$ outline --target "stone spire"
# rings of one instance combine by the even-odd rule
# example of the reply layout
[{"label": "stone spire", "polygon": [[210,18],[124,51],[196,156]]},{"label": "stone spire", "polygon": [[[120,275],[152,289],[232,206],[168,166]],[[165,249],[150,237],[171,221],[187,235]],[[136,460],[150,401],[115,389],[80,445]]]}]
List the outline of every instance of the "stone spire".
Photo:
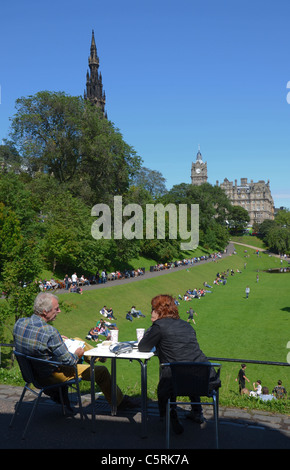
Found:
[{"label": "stone spire", "polygon": [[96,44],[95,45],[94,29],[92,35],[90,51],[90,55],[88,59],[89,69],[86,76],[86,90],[84,94],[84,98],[90,101],[94,104],[101,109],[106,118],[105,107],[106,98],[104,90],[103,92],[102,76],[99,72],[99,57],[98,59]]},{"label": "stone spire", "polygon": [[196,161],[202,162],[202,155],[200,151],[200,144],[198,147],[198,151],[196,157]]}]

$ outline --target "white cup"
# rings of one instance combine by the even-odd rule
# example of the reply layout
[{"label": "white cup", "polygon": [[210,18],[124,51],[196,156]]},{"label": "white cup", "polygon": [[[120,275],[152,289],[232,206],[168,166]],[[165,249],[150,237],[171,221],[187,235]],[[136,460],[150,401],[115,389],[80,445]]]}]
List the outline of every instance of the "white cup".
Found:
[{"label": "white cup", "polygon": [[111,337],[111,341],[114,343],[118,342],[118,336],[119,330],[117,329],[113,329],[115,330],[111,330],[110,333]]},{"label": "white cup", "polygon": [[138,344],[143,337],[145,332],[145,328],[137,328],[136,331],[137,339]]}]

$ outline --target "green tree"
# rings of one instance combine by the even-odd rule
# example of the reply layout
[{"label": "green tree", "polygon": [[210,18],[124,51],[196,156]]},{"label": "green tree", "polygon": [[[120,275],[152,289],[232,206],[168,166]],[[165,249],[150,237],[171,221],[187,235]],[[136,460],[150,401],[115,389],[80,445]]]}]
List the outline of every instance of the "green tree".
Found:
[{"label": "green tree", "polygon": [[42,266],[41,258],[39,252],[38,246],[32,242],[28,242],[23,238],[13,247],[9,259],[6,259],[3,265],[0,285],[1,291],[4,295],[4,300],[0,305],[0,312],[1,334],[6,337],[7,330],[10,330],[10,341],[12,337],[11,333],[13,325],[18,318],[31,315],[35,296],[39,292],[39,288],[37,280],[41,270]]},{"label": "green tree", "polygon": [[166,180],[160,172],[155,170],[152,170],[146,167],[141,167],[135,174],[133,180],[133,184],[138,187],[143,188],[149,192],[153,198],[153,199],[157,199],[165,194],[167,191],[165,183],[166,183]]},{"label": "green tree", "polygon": [[286,210],[279,210],[275,218],[275,223],[283,227],[287,227],[286,228],[290,227],[290,210]]},{"label": "green tree", "polygon": [[[174,186],[165,196],[161,198],[162,202],[166,204],[171,203],[178,204],[199,204],[199,236],[200,244],[204,244],[207,248],[216,249],[223,249],[229,241],[229,235],[226,226],[226,220],[231,209],[231,205],[223,190],[220,188],[206,183],[200,186],[196,186],[189,184],[184,183]],[[190,215],[187,222],[190,223]]]},{"label": "green tree", "polygon": [[12,210],[17,218],[20,225],[22,236],[29,238],[33,237],[38,225],[38,213],[34,205],[33,199],[28,182],[31,177],[27,177],[28,181],[24,181],[24,174],[16,174],[12,172],[0,174],[0,199],[5,205],[7,209]]},{"label": "green tree", "polygon": [[266,242],[269,247],[269,249],[273,251],[281,254],[288,253],[290,252],[290,228],[284,227],[278,226],[280,225],[276,225],[270,229],[266,237]]},{"label": "green tree", "polygon": [[19,152],[28,170],[32,175],[39,171],[53,175],[59,183],[66,184],[68,189],[76,196],[81,196],[88,204],[94,204],[98,201],[106,202],[108,194],[121,194],[127,190],[131,178],[140,165],[140,159],[136,154],[132,147],[125,143],[120,132],[115,128],[111,122],[103,118],[99,110],[89,102],[79,97],[69,96],[62,92],[55,92],[43,91],[26,98],[21,98],[16,101],[16,113],[13,117],[10,134],[12,142]]},{"label": "green tree", "polygon": [[249,221],[250,221],[250,217],[247,210],[240,206],[232,206],[229,215],[229,219],[231,230],[231,232],[236,233],[243,231],[246,227]]},{"label": "green tree", "polygon": [[20,225],[15,213],[10,209],[6,207],[3,203],[0,203],[0,231],[1,235],[0,242],[0,281],[3,274],[3,269],[6,262],[11,259],[12,254],[16,246],[21,245],[22,239]]},{"label": "green tree", "polygon": [[63,93],[55,93],[46,91],[42,91],[33,96],[23,97],[16,100],[16,109],[17,111],[12,120],[11,130],[11,138],[23,159],[24,164],[26,164],[29,172],[44,171],[54,174],[58,181],[62,182],[69,181],[74,175],[77,169],[80,158],[80,140],[81,134],[80,130],[83,111],[80,99],[75,97],[69,97]]},{"label": "green tree", "polygon": [[21,168],[21,159],[14,145],[6,139],[4,139],[4,144],[0,145],[0,163],[1,171],[4,172],[14,171],[15,170],[19,171]]},{"label": "green tree", "polygon": [[75,190],[72,186],[72,190],[83,196],[89,186],[91,192],[91,196],[87,193],[86,200],[91,203],[101,202],[107,203],[111,196],[124,194],[128,189],[131,181],[134,175],[140,168],[141,160],[136,154],[135,150],[125,142],[119,130],[114,127],[113,123],[106,119],[103,119],[99,110],[89,102],[85,101],[85,112],[82,120],[81,131],[82,135],[81,144],[81,161],[78,170],[78,179],[75,183]]},{"label": "green tree", "polygon": [[258,229],[260,237],[264,240],[267,238],[269,232],[276,224],[275,220],[266,219],[259,225]]}]

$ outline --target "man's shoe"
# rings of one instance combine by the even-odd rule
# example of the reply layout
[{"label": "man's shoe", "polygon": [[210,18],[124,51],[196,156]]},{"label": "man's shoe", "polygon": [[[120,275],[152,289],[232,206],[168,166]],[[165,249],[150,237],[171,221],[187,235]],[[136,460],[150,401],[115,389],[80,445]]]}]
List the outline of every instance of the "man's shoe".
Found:
[{"label": "man's shoe", "polygon": [[78,412],[79,411],[75,408],[69,405],[65,405],[65,415],[68,416],[75,416]]},{"label": "man's shoe", "polygon": [[184,429],[180,422],[179,422],[176,410],[171,410],[170,413],[170,422],[173,430],[175,434],[182,434],[184,430]]},{"label": "man's shoe", "polygon": [[128,409],[132,409],[137,408],[141,406],[141,401],[140,399],[131,397],[127,395],[124,395],[122,402],[118,405],[117,409],[120,411]]},{"label": "man's shoe", "polygon": [[203,413],[195,413],[192,409],[186,416],[186,418],[191,420],[202,426],[200,427],[205,427],[206,425],[206,421],[203,415]]}]

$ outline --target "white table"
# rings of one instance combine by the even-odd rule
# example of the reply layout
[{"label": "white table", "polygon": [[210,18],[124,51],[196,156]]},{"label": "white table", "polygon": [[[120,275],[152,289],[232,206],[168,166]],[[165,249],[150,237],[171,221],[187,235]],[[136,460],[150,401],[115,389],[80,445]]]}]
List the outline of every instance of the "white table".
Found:
[{"label": "white table", "polygon": [[154,354],[153,352],[140,352],[137,348],[133,348],[132,352],[117,355],[110,351],[109,347],[100,345],[86,352],[83,354],[90,357],[91,375],[91,391],[92,415],[93,431],[95,424],[95,386],[94,365],[97,358],[111,358],[111,369],[112,393],[111,414],[116,416],[117,412],[116,387],[117,387],[116,378],[116,365],[117,359],[136,360],[141,365],[141,413],[142,437],[147,437],[147,363]]}]

